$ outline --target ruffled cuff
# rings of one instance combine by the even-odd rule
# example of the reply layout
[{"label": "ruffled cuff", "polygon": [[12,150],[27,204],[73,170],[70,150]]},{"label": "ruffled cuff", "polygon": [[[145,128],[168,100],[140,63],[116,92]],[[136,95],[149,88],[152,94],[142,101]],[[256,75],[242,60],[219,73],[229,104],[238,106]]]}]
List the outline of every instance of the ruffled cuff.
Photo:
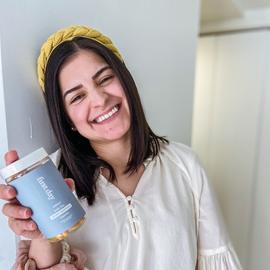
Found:
[{"label": "ruffled cuff", "polygon": [[[31,241],[29,240],[23,240],[19,242],[19,244],[17,250],[16,262],[12,268],[12,270],[38,270],[38,269],[34,260],[33,260],[28,257]],[[88,270],[84,265],[86,261],[86,255],[81,251],[77,249],[72,249],[71,247],[70,252],[70,262],[66,264],[66,259],[62,260],[60,260],[64,263],[60,263],[49,268],[43,269],[41,270]],[[65,258],[68,254],[64,254]]]},{"label": "ruffled cuff", "polygon": [[232,246],[228,244],[228,246],[221,247],[217,249],[213,249],[201,250],[199,251],[198,264],[198,270],[242,270],[242,268],[239,261],[237,256]]}]

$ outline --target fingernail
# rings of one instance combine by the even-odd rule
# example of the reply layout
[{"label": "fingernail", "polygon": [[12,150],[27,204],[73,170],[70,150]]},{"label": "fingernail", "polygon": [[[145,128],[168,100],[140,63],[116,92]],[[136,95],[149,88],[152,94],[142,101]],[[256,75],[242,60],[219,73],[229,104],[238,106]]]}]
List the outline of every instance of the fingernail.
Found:
[{"label": "fingernail", "polygon": [[25,215],[28,217],[30,217],[32,215],[32,211],[30,209],[26,209],[25,211]]},{"label": "fingernail", "polygon": [[7,187],[6,192],[7,195],[10,196],[15,196],[16,194],[13,188],[9,187]]},{"label": "fingernail", "polygon": [[29,209],[21,209],[20,212],[19,212],[22,217],[26,218],[31,216],[31,210]]}]

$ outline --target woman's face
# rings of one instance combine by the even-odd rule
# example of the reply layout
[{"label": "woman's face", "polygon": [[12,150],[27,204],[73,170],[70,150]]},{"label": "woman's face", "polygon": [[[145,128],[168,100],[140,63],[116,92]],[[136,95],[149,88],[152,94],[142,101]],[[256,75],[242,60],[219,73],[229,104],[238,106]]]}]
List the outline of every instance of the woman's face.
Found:
[{"label": "woman's face", "polygon": [[76,130],[83,136],[91,141],[91,143],[106,143],[125,138],[128,136],[130,127],[130,113],[126,97],[122,87],[114,72],[102,58],[94,52],[85,50],[81,50],[70,58],[63,65],[59,73],[59,82],[64,105],[69,116]]}]

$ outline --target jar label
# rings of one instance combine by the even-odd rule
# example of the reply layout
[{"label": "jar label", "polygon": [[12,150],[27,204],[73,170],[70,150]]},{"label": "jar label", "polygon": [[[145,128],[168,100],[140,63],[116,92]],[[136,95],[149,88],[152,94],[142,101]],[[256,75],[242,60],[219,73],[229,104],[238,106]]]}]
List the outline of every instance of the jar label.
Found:
[{"label": "jar label", "polygon": [[52,238],[64,232],[69,229],[83,218],[85,214],[85,212],[65,182],[61,174],[54,165],[50,159],[49,161],[44,164],[39,166],[33,170],[19,178],[9,183],[17,189],[17,198],[21,204],[32,209],[33,214],[32,218],[37,224],[44,236],[48,238]]}]

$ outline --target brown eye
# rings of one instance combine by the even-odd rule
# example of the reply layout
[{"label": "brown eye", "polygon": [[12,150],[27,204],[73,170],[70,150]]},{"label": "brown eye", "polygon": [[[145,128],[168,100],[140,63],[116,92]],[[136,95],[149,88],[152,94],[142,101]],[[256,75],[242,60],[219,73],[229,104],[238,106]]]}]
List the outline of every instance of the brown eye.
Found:
[{"label": "brown eye", "polygon": [[73,98],[71,99],[70,104],[72,104],[76,102],[79,102],[81,100],[83,100],[81,99],[85,96],[83,94],[79,94],[77,95]]},{"label": "brown eye", "polygon": [[101,79],[98,83],[98,85],[103,86],[107,85],[113,78],[115,76],[111,75],[109,75]]}]

